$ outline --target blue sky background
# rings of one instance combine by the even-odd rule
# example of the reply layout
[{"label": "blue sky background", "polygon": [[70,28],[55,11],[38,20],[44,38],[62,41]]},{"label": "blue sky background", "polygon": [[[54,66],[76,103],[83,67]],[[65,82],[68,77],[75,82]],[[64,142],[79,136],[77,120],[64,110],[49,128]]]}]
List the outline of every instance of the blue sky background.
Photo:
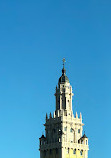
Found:
[{"label": "blue sky background", "polygon": [[45,116],[46,112],[53,112],[55,108],[55,99],[54,94],[58,79],[61,75],[62,63],[62,58],[66,57],[66,65],[67,75],[73,88],[75,95],[73,98],[73,108],[75,114],[76,110],[78,113],[82,112],[83,117],[83,121],[85,124],[84,129],[89,139],[89,158],[110,158],[111,142],[111,0],[77,0],[79,1],[72,0],[68,1],[64,0],[58,0],[54,1],[50,0],[26,0],[15,1],[1,0],[0,3],[0,158],[39,158],[39,138],[44,130],[43,125],[45,121]]}]

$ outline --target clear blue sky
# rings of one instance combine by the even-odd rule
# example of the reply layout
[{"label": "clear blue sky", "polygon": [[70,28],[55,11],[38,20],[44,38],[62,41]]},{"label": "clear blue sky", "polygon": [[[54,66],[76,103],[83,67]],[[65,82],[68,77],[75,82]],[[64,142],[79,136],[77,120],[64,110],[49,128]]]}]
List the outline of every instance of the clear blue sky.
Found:
[{"label": "clear blue sky", "polygon": [[109,0],[68,0],[58,0],[54,1],[50,0],[21,0],[17,1],[13,0],[1,0],[0,3],[0,158],[39,158],[39,138],[44,130],[43,124],[45,121],[45,116],[46,112],[53,112],[55,108],[55,101],[54,94],[56,85],[61,74],[62,64],[62,58],[66,57],[66,65],[67,75],[73,88],[75,95],[73,98],[73,108],[74,112],[81,112],[83,116],[84,128],[89,139],[89,145],[90,149],[89,154],[89,158],[110,158],[111,142],[111,1]]}]

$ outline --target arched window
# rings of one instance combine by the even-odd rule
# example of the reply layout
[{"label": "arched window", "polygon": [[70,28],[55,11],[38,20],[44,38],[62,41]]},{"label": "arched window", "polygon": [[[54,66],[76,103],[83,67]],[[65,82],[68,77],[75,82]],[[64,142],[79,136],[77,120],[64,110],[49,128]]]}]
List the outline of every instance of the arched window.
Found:
[{"label": "arched window", "polygon": [[56,147],[56,154],[58,154],[58,149]]},{"label": "arched window", "polygon": [[80,153],[80,155],[83,155],[83,150],[81,150]]},{"label": "arched window", "polygon": [[78,129],[78,133],[80,133],[80,129]]},{"label": "arched window", "polygon": [[69,154],[69,147],[66,151],[67,154]]},{"label": "arched window", "polygon": [[76,154],[76,149],[74,149],[73,152],[73,154]]},{"label": "arched window", "polygon": [[70,131],[71,132],[74,130],[71,128]]},{"label": "arched window", "polygon": [[46,150],[44,150],[44,156],[46,156]]},{"label": "arched window", "polygon": [[53,129],[53,133],[55,133],[55,131],[57,130]]},{"label": "arched window", "polygon": [[68,149],[68,155],[69,153],[69,147]]},{"label": "arched window", "polygon": [[67,131],[67,127],[64,127],[64,131]]}]

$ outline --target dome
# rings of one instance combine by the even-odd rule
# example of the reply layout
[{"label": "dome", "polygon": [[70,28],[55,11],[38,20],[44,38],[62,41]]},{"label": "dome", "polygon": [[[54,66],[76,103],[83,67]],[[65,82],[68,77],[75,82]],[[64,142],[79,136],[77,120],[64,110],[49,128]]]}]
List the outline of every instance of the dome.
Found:
[{"label": "dome", "polygon": [[69,82],[69,80],[67,76],[61,76],[59,79],[59,83]]},{"label": "dome", "polygon": [[63,67],[62,71],[62,75],[59,79],[59,84],[62,83],[68,82],[69,84],[69,80],[67,76],[66,75],[66,71],[64,67]]},{"label": "dome", "polygon": [[84,136],[83,134],[82,138],[87,138],[87,137],[84,132]]},{"label": "dome", "polygon": [[43,134],[42,134],[41,138],[45,138]]}]

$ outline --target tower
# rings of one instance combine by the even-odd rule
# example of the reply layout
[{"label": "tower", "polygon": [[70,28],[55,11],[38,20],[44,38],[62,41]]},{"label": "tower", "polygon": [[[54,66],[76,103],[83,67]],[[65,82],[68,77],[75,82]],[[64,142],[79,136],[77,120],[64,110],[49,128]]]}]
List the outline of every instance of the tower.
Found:
[{"label": "tower", "polygon": [[77,113],[77,111],[75,116],[73,115],[72,106],[72,97],[73,95],[72,90],[72,86],[71,86],[68,78],[66,75],[66,70],[64,65],[65,61],[65,59],[63,59],[63,62],[62,75],[59,79],[58,84],[58,86],[56,86],[55,98],[56,100],[56,108],[52,116],[51,112],[48,118],[48,116],[46,113],[46,121],[44,125],[45,127],[45,136],[43,135],[39,138],[40,142],[40,149],[39,147],[40,153],[40,158],[88,158],[88,149],[89,151],[88,143],[88,139],[85,134],[85,132],[83,136],[82,134],[83,128],[82,117],[81,112],[79,118]]}]

